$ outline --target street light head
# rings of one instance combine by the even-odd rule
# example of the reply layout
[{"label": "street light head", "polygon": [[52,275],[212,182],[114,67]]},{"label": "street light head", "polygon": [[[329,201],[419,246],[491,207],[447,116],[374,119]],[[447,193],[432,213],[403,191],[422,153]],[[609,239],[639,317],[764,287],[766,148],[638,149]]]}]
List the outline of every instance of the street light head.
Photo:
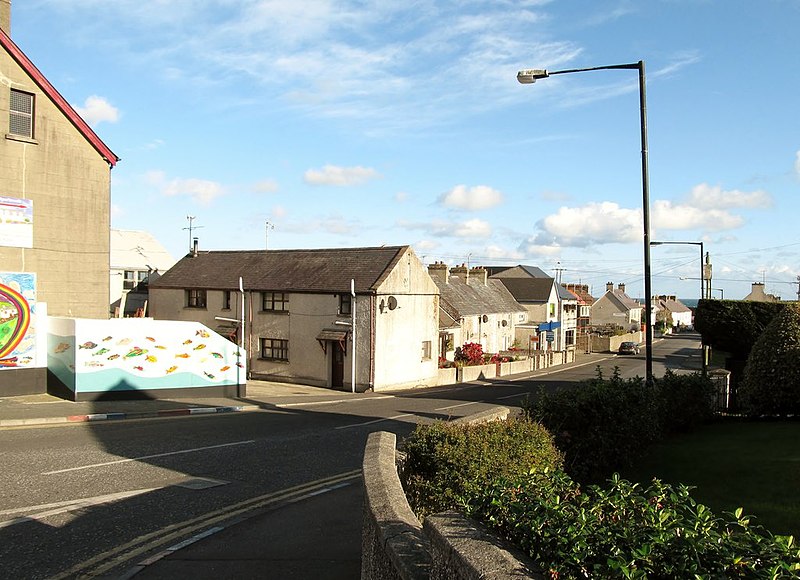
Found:
[{"label": "street light head", "polygon": [[549,73],[544,69],[526,69],[520,70],[517,74],[517,80],[522,84],[530,84],[534,83],[537,79],[541,79],[549,77]]}]

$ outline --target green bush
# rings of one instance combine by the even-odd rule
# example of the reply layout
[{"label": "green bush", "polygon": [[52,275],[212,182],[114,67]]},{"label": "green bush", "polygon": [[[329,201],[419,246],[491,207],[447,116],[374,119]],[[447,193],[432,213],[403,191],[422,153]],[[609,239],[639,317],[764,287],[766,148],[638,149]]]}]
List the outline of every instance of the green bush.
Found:
[{"label": "green bush", "polygon": [[771,320],[785,307],[785,303],[772,303],[732,300],[700,300],[695,313],[695,329],[702,335],[703,343],[716,349],[730,353],[733,357],[745,360],[754,344]]},{"label": "green bush", "polygon": [[557,448],[564,454],[565,469],[575,479],[584,483],[602,481],[612,472],[630,465],[643,454],[646,449],[669,433],[685,430],[711,417],[712,387],[708,379],[699,375],[676,375],[668,372],[664,378],[655,380],[653,386],[647,386],[642,378],[621,379],[617,368],[610,379],[604,379],[599,369],[597,378],[580,384],[572,389],[547,394],[542,390],[536,399],[523,401],[523,413],[532,420],[541,423],[553,434]]},{"label": "green bush", "polygon": [[629,464],[660,436],[658,405],[653,387],[648,387],[641,378],[623,380],[616,369],[611,379],[604,380],[598,368],[598,378],[581,383],[572,389],[549,393],[542,390],[535,399],[523,401],[523,412],[529,418],[544,425],[553,435],[557,447],[564,455],[565,470],[574,478],[582,482],[602,481],[615,469]]},{"label": "green bush", "polygon": [[755,343],[750,353],[744,372],[744,379],[738,389],[738,400],[741,410],[749,416],[766,415],[800,415],[800,307],[792,304],[786,306],[769,324]]},{"label": "green bush", "polygon": [[477,491],[477,495],[468,502],[467,515],[483,522],[503,537],[523,549],[553,578],[788,578],[800,575],[800,551],[791,537],[774,536],[757,526],[752,526],[739,510],[727,519],[717,518],[704,506],[695,502],[685,486],[672,487],[655,479],[646,490],[614,475],[607,489],[592,485],[584,490],[563,472],[536,471],[516,479],[500,480]]},{"label": "green bush", "polygon": [[663,435],[690,431],[712,419],[715,397],[715,387],[709,378],[700,373],[678,375],[668,370],[662,378],[655,379],[655,384],[659,401],[659,409],[661,430]]},{"label": "green bush", "polygon": [[498,476],[510,477],[528,472],[535,467],[554,469],[561,466],[562,457],[556,449],[549,433],[540,425],[525,419],[511,419],[475,424],[460,424],[440,422],[430,425],[420,425],[403,443],[406,458],[404,468],[400,474],[409,503],[420,516],[453,508],[459,508],[481,488],[491,483]]}]

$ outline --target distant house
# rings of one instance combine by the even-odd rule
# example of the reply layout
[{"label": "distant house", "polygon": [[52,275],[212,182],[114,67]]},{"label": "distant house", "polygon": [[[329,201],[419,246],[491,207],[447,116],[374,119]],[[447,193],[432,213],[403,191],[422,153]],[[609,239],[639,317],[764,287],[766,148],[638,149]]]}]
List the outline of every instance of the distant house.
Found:
[{"label": "distant house", "polygon": [[533,266],[520,265],[513,267],[487,267],[491,278],[500,280],[516,300],[528,309],[530,325],[535,325],[538,336],[535,337],[543,349],[547,346],[554,350],[563,350],[575,344],[575,337],[577,322],[577,298],[539,268]]},{"label": "distant house", "polygon": [[440,356],[452,361],[455,348],[469,342],[481,344],[485,353],[495,353],[509,349],[514,344],[516,327],[528,321],[527,309],[517,302],[500,280],[488,279],[486,270],[482,268],[468,269],[465,265],[449,268],[446,264],[438,262],[428,266],[428,273],[440,291]]},{"label": "distant house", "polygon": [[653,299],[653,311],[657,321],[663,318],[668,324],[668,328],[672,330],[687,329],[693,328],[693,314],[690,308],[684,304],[673,295],[661,295]]},{"label": "distant house", "polygon": [[[356,390],[361,390],[436,384],[438,374],[437,341],[439,334],[439,290],[409,245],[388,247],[292,250],[224,251],[192,251],[150,285],[150,307],[153,318],[199,321],[236,341],[242,340],[242,317],[250,377],[336,388],[352,388],[352,358],[355,354]],[[351,327],[355,315],[355,353]],[[355,299],[351,294],[351,279],[354,283]]]},{"label": "distant house", "polygon": [[781,300],[780,296],[776,296],[765,292],[765,287],[763,283],[754,283],[752,285],[751,291],[743,300],[747,301],[766,302],[780,302]]},{"label": "distant house", "polygon": [[150,233],[143,231],[112,229],[110,249],[110,313],[112,317],[134,316],[141,308],[141,314],[145,316],[147,305],[147,284],[174,265],[176,261],[169,253]]},{"label": "distant house", "polygon": [[20,320],[26,320],[25,330],[12,340],[11,348],[0,347],[0,396],[45,392],[47,379],[46,363],[37,344],[46,341],[46,329],[37,316],[43,313],[53,316],[107,319],[109,287],[109,242],[111,169],[119,159],[11,39],[11,4],[6,0],[0,3],[0,107],[4,128],[0,142],[0,292],[0,301],[6,302],[10,294],[18,294],[14,311],[20,311]]},{"label": "distant house", "polygon": [[620,283],[616,289],[611,281],[606,284],[606,292],[593,303],[591,314],[591,325],[595,327],[608,325],[622,328],[624,330],[640,330],[642,320],[642,305],[625,293],[625,284]]},{"label": "distant house", "polygon": [[570,292],[575,295],[577,304],[577,314],[576,329],[578,335],[583,335],[590,332],[591,316],[591,310],[595,300],[589,291],[589,286],[584,284],[579,284],[567,283],[562,285]]}]

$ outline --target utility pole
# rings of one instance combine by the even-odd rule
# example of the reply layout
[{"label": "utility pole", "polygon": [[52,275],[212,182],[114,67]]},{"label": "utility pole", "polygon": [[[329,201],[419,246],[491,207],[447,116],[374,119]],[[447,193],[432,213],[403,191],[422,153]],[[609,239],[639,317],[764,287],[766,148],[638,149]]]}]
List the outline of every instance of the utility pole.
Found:
[{"label": "utility pole", "polygon": [[558,285],[561,285],[562,276],[562,272],[566,270],[565,268],[560,267],[560,262],[557,262],[557,267],[553,269],[556,273],[556,280]]},{"label": "utility pole", "polygon": [[192,252],[192,243],[193,237],[192,233],[194,229],[199,229],[205,226],[193,226],[193,221],[197,218],[191,215],[187,215],[186,218],[188,221],[188,227],[182,228],[184,230],[188,230],[189,234],[189,251]]}]

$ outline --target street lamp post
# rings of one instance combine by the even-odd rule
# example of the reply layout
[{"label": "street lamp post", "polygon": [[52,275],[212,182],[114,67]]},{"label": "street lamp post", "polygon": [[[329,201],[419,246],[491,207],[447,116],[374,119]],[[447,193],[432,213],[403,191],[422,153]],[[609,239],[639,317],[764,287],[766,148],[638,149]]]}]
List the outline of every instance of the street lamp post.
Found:
[{"label": "street lamp post", "polygon": [[704,257],[703,242],[679,241],[654,241],[650,243],[651,246],[664,245],[699,245],[700,251],[700,300],[711,296],[706,296],[704,274],[704,266],[703,261]]},{"label": "street lamp post", "polygon": [[544,69],[530,69],[518,71],[517,80],[523,84],[532,84],[537,80],[546,78],[553,75],[602,70],[612,70],[621,69],[638,71],[639,85],[640,109],[641,157],[643,212],[643,231],[645,306],[645,338],[646,384],[653,385],[653,339],[651,319],[652,315],[650,247],[649,185],[647,134],[646,96],[645,69],[644,60],[634,63],[555,71],[548,71]]}]

